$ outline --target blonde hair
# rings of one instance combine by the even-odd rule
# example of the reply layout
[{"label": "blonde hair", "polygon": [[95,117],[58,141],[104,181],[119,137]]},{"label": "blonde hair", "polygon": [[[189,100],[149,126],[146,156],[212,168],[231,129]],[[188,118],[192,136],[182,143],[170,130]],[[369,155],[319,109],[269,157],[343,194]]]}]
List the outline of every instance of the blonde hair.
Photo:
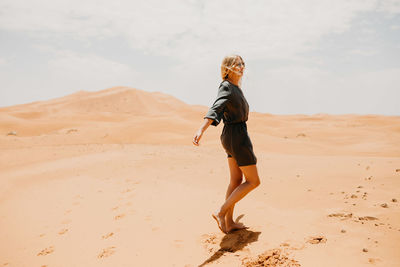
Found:
[{"label": "blonde hair", "polygon": [[227,55],[223,60],[221,66],[221,76],[223,80],[224,80],[228,79],[229,75],[232,71],[232,67],[234,66],[238,59],[239,59],[243,62],[244,62],[240,55]]}]

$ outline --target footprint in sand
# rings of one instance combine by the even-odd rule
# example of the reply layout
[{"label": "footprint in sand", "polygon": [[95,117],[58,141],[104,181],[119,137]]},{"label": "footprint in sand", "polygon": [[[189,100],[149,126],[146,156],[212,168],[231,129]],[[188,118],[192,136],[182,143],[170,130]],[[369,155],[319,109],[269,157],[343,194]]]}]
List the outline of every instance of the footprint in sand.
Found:
[{"label": "footprint in sand", "polygon": [[[364,224],[364,221],[370,221],[379,220],[378,218],[371,216],[359,216],[353,217],[353,214],[351,213],[331,213],[333,214],[329,214],[328,217],[336,217],[343,218],[340,220],[344,220],[348,219],[353,218],[353,221],[359,223],[357,222],[362,222],[360,223]],[[344,233],[347,231],[343,230],[340,232]],[[378,226],[376,223],[375,226]]]},{"label": "footprint in sand", "polygon": [[121,214],[117,215],[113,218],[116,220],[123,219],[121,218],[125,217],[125,214]]},{"label": "footprint in sand", "polygon": [[380,261],[380,259],[378,258],[370,258],[368,259],[369,263],[370,263],[374,264]]},{"label": "footprint in sand", "polygon": [[63,229],[57,233],[60,235],[61,235],[65,234],[68,230],[69,229]]},{"label": "footprint in sand", "polygon": [[206,239],[202,242],[212,244],[217,244],[217,236],[215,235],[208,235],[206,234],[201,237],[205,238]]},{"label": "footprint in sand", "polygon": [[122,191],[122,193],[128,193],[132,191],[133,189],[128,188],[128,189]]},{"label": "footprint in sand", "polygon": [[38,256],[43,256],[51,253],[54,252],[54,247],[52,246],[49,247],[44,249],[40,252],[36,255]]},{"label": "footprint in sand", "polygon": [[310,236],[306,242],[309,243],[313,244],[326,243],[327,239],[323,236],[311,236],[311,238]]},{"label": "footprint in sand", "polygon": [[304,249],[305,246],[304,243],[295,241],[294,243],[292,240],[291,244],[288,242],[284,242],[280,244],[280,246],[285,248],[285,249],[287,248],[291,250],[300,250]]},{"label": "footprint in sand", "polygon": [[358,217],[359,220],[371,221],[374,220],[380,220],[378,218],[371,216],[365,216],[361,217]]},{"label": "footprint in sand", "polygon": [[107,234],[102,236],[103,239],[107,239],[115,234],[112,232],[111,232]]},{"label": "footprint in sand", "polygon": [[98,258],[103,258],[108,257],[115,253],[115,250],[113,249],[117,248],[113,246],[111,247],[110,247],[103,249],[101,253],[98,256]]},{"label": "footprint in sand", "polygon": [[367,177],[369,178],[364,178],[364,180],[370,180],[374,177],[372,176]]},{"label": "footprint in sand", "polygon": [[329,214],[328,217],[338,217],[343,218],[340,220],[345,220],[353,217],[351,216],[354,214],[350,213],[331,213],[333,214]]},{"label": "footprint in sand", "polygon": [[216,235],[203,234],[202,237],[203,241],[202,241],[204,249],[205,249],[210,253],[217,251],[218,251],[218,247],[217,242],[218,244],[218,239]]}]

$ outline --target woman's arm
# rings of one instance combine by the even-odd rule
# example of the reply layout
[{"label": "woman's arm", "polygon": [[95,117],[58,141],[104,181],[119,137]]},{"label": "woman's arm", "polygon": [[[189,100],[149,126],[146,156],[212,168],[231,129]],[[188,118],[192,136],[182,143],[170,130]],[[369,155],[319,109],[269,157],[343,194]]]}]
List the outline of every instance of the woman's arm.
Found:
[{"label": "woman's arm", "polygon": [[209,118],[205,118],[202,124],[197,132],[194,137],[192,143],[197,146],[199,145],[199,142],[202,136],[205,131],[213,121],[213,120]]}]

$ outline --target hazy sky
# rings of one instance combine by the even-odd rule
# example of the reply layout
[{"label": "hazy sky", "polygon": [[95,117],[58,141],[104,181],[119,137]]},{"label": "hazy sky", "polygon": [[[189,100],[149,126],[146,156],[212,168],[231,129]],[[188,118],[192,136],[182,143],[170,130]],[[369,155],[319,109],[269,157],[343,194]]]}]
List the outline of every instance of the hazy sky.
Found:
[{"label": "hazy sky", "polygon": [[5,106],[59,97],[81,90],[96,91],[115,86],[127,86],[149,91],[160,91],[174,96],[190,104],[211,105],[215,98],[220,80],[220,64],[224,56],[233,53],[240,54],[247,63],[242,87],[252,111],[280,114],[311,114],[320,113],[343,114],[347,113],[400,115],[400,0],[326,0],[289,1],[283,0],[167,0],[126,1],[72,0],[65,1],[51,0],[0,0],[0,106]]}]

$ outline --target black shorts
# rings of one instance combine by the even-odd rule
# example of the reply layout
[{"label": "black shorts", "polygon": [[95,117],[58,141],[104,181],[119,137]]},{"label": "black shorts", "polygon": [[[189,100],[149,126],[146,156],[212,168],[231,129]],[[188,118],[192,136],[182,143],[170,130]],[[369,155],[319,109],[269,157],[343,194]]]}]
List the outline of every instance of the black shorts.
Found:
[{"label": "black shorts", "polygon": [[257,163],[257,159],[253,151],[253,147],[247,131],[247,127],[246,122],[241,122],[239,123],[229,124],[225,124],[220,138],[222,145],[226,152],[228,157],[233,157],[237,162],[238,166],[242,166],[253,165]]}]

